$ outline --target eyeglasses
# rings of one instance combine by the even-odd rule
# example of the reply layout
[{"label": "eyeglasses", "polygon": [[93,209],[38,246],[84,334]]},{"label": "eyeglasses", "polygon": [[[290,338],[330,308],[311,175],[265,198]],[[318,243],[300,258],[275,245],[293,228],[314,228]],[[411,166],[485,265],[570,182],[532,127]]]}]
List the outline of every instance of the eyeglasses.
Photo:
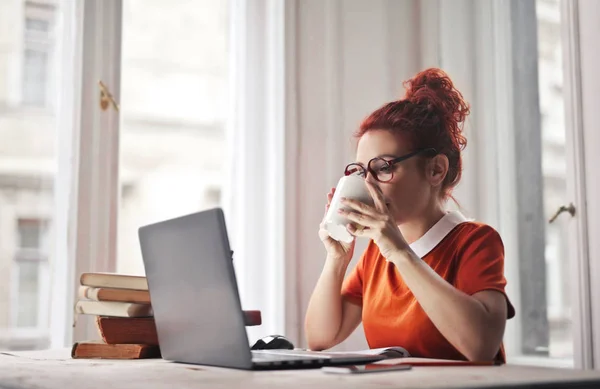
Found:
[{"label": "eyeglasses", "polygon": [[424,153],[434,155],[438,152],[433,148],[428,148],[424,149],[420,149],[406,155],[389,160],[379,157],[374,158],[370,160],[366,169],[361,163],[351,163],[346,166],[345,171],[345,176],[355,175],[362,177],[366,177],[367,171],[379,182],[389,182],[393,177],[393,166],[398,163],[408,159],[419,154]]}]

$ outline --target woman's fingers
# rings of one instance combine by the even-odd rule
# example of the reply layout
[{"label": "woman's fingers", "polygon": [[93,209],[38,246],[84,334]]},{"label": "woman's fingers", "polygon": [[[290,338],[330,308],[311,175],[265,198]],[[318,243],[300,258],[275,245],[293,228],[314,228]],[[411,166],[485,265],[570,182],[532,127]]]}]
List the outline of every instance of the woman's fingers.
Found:
[{"label": "woman's fingers", "polygon": [[377,227],[381,223],[379,219],[371,215],[359,212],[340,209],[338,213],[345,216],[349,220],[359,224],[360,225],[366,227],[373,228]]},{"label": "woman's fingers", "polygon": [[348,206],[354,210],[367,215],[377,218],[381,216],[379,211],[375,208],[358,200],[352,199],[347,199],[345,198],[341,200],[343,204]]},{"label": "woman's fingers", "polygon": [[376,209],[380,210],[381,211],[386,211],[387,209],[386,202],[385,204],[385,199],[380,187],[375,185],[368,181],[366,181],[367,187],[374,201]]},{"label": "woman's fingers", "polygon": [[335,188],[331,188],[328,194],[327,195],[327,202],[325,206],[325,215],[326,215],[329,209],[333,196],[335,192]]},{"label": "woman's fingers", "polygon": [[327,199],[329,205],[331,202],[335,192],[335,188],[331,188],[328,194],[327,195]]}]

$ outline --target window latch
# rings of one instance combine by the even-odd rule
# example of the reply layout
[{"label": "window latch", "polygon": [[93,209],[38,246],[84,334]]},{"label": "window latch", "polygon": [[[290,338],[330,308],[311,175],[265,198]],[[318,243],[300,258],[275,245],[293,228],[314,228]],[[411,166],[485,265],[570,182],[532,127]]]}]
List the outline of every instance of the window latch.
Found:
[{"label": "window latch", "polygon": [[576,209],[575,207],[571,202],[568,206],[562,205],[549,220],[549,223],[553,223],[558,217],[558,216],[564,212],[568,212],[571,216],[575,216]]},{"label": "window latch", "polygon": [[111,104],[115,110],[119,113],[119,104],[116,102],[107,86],[104,84],[102,80],[98,80],[98,84],[100,88],[100,107],[102,111],[106,111]]}]

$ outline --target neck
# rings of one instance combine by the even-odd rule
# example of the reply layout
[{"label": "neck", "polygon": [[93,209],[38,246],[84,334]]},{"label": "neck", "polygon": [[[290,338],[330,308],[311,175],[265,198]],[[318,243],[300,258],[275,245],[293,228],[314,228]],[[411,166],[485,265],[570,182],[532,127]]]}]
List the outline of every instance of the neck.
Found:
[{"label": "neck", "polygon": [[428,207],[426,212],[418,217],[407,221],[398,226],[403,236],[408,244],[411,244],[420,238],[442,218],[447,213],[440,203],[438,203],[434,206]]}]

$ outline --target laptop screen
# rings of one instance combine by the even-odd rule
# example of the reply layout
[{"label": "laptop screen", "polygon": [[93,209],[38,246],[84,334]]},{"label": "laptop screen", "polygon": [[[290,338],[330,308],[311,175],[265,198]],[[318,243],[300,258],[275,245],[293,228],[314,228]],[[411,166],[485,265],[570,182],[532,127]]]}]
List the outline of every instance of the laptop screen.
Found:
[{"label": "laptop screen", "polygon": [[217,208],[145,226],[139,229],[139,237],[161,351],[163,358],[173,361],[240,368],[249,368],[251,364],[251,355],[242,312],[223,212]]}]

